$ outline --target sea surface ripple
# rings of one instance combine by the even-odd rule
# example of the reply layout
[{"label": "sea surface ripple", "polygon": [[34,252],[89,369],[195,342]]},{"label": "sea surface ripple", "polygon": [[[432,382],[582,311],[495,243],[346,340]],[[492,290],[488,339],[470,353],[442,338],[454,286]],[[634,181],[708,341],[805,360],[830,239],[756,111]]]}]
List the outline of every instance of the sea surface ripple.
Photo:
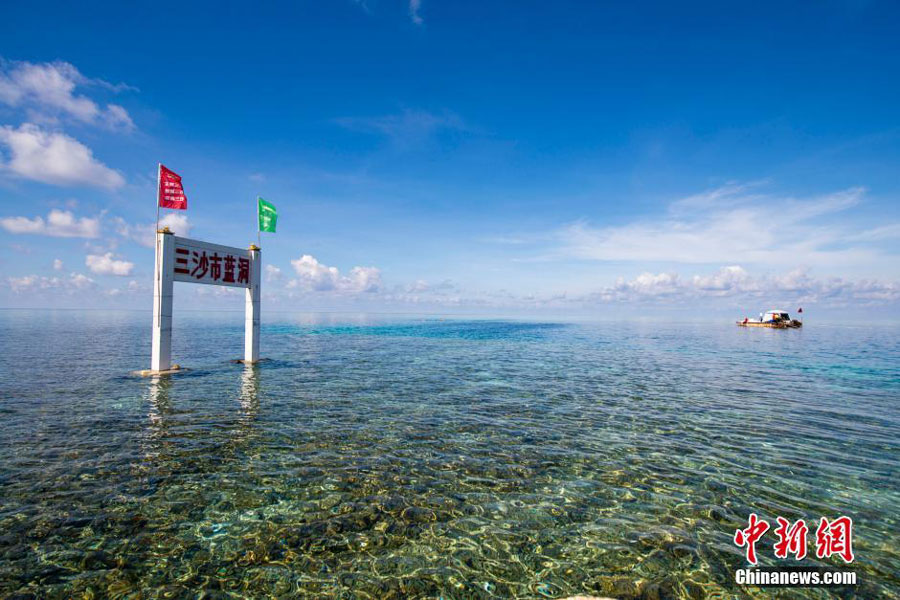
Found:
[{"label": "sea surface ripple", "polygon": [[[803,330],[748,330],[726,323],[562,323],[407,316],[269,314],[262,327],[263,362],[253,368],[232,363],[242,350],[242,313],[176,316],[174,355],[190,371],[168,378],[139,378],[129,373],[149,363],[149,313],[131,312],[6,310],[0,312],[4,343],[0,364],[0,596],[47,598],[556,598],[577,594],[630,598],[900,598],[900,511],[900,328],[807,323]],[[827,566],[857,571],[857,588],[775,590],[736,586],[733,572],[745,565],[744,553],[731,540],[753,512],[773,523],[778,515],[810,524],[810,555],[802,562],[774,559],[772,531],[758,546],[761,564]],[[855,563],[815,559],[813,532],[821,516],[853,518]]]}]

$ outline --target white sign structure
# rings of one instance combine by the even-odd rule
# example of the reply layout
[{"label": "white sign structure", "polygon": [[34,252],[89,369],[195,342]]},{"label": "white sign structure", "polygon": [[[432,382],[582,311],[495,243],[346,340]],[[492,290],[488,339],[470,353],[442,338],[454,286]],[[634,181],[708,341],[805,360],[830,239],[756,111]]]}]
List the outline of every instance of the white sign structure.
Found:
[{"label": "white sign structure", "polygon": [[173,291],[175,281],[246,288],[245,310],[245,338],[244,363],[259,361],[260,296],[260,282],[261,264],[259,248],[253,245],[247,250],[204,242],[175,236],[166,228],[157,232],[154,277],[154,295],[151,372],[164,372],[172,369],[171,350]]}]

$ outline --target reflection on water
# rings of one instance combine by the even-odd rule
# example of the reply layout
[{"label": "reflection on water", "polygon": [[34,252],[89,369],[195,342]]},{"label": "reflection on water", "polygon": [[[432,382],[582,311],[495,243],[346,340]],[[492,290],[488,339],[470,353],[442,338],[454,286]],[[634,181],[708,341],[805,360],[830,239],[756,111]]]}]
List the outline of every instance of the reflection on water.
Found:
[{"label": "reflection on water", "polygon": [[[14,343],[0,365],[0,593],[39,597],[207,597],[532,598],[585,594],[630,598],[770,597],[771,593],[734,585],[733,572],[744,560],[730,538],[752,511],[767,519],[852,515],[856,526],[855,548],[861,585],[855,590],[787,589],[780,597],[898,597],[900,553],[896,544],[900,365],[896,329],[809,327],[802,331],[749,331],[731,327],[632,324],[576,325],[372,317],[282,318],[262,329],[268,361],[248,367],[228,361],[241,346],[242,321],[225,316],[183,323],[175,352],[192,370],[174,377],[142,379],[123,375],[144,363],[149,342],[143,315],[76,324],[55,315],[53,328],[26,312],[0,322]],[[106,360],[78,353],[79,327],[88,329]],[[758,547],[763,564],[776,564],[769,544]]]},{"label": "reflection on water", "polygon": [[147,395],[149,411],[148,413],[149,429],[151,432],[155,433],[157,437],[162,437],[160,431],[164,426],[165,415],[173,413],[169,392],[173,384],[172,378],[168,377],[151,377],[148,384]]},{"label": "reflection on water", "polygon": [[147,392],[147,424],[146,433],[143,440],[143,454],[148,464],[158,459],[162,453],[168,436],[168,426],[175,412],[171,402],[170,393],[173,383],[172,377],[152,377],[148,379]]},{"label": "reflection on water", "polygon": [[248,426],[251,424],[259,410],[259,365],[245,365],[241,374],[240,403],[243,423]]}]

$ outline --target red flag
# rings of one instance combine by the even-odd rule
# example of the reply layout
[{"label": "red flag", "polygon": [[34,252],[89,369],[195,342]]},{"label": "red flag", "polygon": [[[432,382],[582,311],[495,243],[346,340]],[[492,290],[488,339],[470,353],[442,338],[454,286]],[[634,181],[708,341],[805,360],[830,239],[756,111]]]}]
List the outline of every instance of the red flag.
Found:
[{"label": "red flag", "polygon": [[181,181],[182,177],[160,164],[159,169],[158,205],[163,208],[178,209],[187,209],[187,199]]}]

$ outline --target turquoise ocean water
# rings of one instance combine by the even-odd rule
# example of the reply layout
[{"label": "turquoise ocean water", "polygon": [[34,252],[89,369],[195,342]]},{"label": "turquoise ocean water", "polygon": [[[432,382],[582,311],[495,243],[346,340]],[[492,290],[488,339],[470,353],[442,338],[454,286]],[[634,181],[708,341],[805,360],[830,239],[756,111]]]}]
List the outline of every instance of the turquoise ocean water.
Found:
[{"label": "turquoise ocean water", "polygon": [[[69,598],[554,598],[577,594],[633,598],[899,598],[900,591],[900,327],[821,325],[810,319],[802,331],[740,329],[732,323],[568,323],[407,316],[267,314],[262,331],[263,364],[252,368],[228,362],[241,355],[242,313],[182,314],[175,321],[175,360],[192,370],[166,379],[139,378],[128,372],[148,367],[150,315],[138,312],[0,310],[0,597]],[[753,511],[774,524],[775,516],[808,521],[812,556],[801,562],[774,559],[771,532],[756,546],[763,565],[823,565],[853,569],[861,580],[857,588],[769,590],[736,586],[733,572],[746,563],[731,537]],[[814,530],[819,517],[853,517],[855,563],[814,559]]]}]

